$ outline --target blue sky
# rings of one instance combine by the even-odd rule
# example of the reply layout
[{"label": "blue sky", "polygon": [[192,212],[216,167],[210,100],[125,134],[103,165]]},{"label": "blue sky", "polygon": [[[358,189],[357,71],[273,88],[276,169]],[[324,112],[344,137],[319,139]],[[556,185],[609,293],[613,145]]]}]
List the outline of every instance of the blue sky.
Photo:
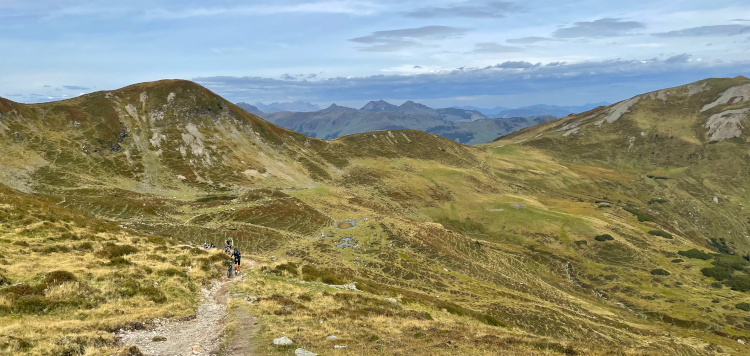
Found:
[{"label": "blue sky", "polygon": [[332,102],[358,107],[370,100],[384,99],[396,103],[411,99],[436,107],[458,105],[519,107],[536,103],[570,105],[604,101],[615,102],[642,92],[678,85],[708,77],[750,75],[750,4],[747,0],[683,1],[601,1],[583,0],[561,1],[393,1],[389,0],[253,1],[184,1],[132,0],[125,2],[54,0],[0,0],[0,96],[21,102],[58,100],[94,91],[121,87],[138,82],[177,77],[197,81],[232,101],[260,102],[304,100],[326,106]]}]

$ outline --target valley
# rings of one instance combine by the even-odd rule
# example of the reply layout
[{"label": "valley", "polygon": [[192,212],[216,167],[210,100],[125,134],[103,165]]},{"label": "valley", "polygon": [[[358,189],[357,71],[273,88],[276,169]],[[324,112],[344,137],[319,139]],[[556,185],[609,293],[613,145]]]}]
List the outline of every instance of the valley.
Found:
[{"label": "valley", "polygon": [[[117,330],[153,329],[155,318],[177,319],[195,316],[201,290],[225,273],[223,253],[198,248],[205,241],[219,246],[229,236],[255,265],[227,289],[228,319],[219,355],[252,330],[245,352],[261,355],[289,355],[299,348],[326,355],[495,355],[665,355],[747,354],[750,350],[750,215],[744,209],[750,202],[750,164],[745,133],[750,105],[750,79],[740,77],[710,79],[641,95],[574,115],[542,122],[490,142],[469,146],[424,131],[391,129],[339,135],[328,140],[306,136],[261,119],[193,82],[161,80],[44,104],[21,104],[0,98],[0,290],[0,354],[134,355],[136,351],[114,338]],[[273,340],[286,335],[293,345],[274,345]],[[251,326],[246,315],[257,317]]]}]

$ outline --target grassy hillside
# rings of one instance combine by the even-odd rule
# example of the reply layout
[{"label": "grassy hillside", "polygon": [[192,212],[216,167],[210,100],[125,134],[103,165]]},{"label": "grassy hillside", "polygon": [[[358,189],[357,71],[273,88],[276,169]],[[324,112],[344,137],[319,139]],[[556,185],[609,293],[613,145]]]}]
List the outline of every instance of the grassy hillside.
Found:
[{"label": "grassy hillside", "polygon": [[[625,109],[622,103],[546,123],[476,148],[416,130],[390,130],[350,135],[326,142],[302,136],[257,119],[194,84],[183,82],[148,83],[59,103],[24,105],[3,101],[0,107],[0,146],[13,154],[0,156],[0,179],[12,188],[3,191],[82,219],[87,227],[71,226],[72,233],[92,241],[91,252],[77,251],[77,239],[56,240],[58,230],[71,224],[46,214],[33,221],[46,229],[35,232],[33,241],[21,232],[30,225],[22,220],[2,225],[0,267],[8,279],[38,288],[54,267],[39,263],[32,277],[24,274],[25,251],[65,245],[53,258],[73,260],[67,270],[104,298],[100,305],[132,305],[119,322],[142,320],[175,312],[168,308],[172,300],[196,298],[190,285],[214,275],[211,257],[181,244],[223,241],[229,235],[260,267],[231,289],[231,308],[243,308],[260,319],[254,346],[257,354],[288,355],[295,349],[273,346],[270,340],[285,334],[299,346],[321,354],[554,354],[695,355],[748,353],[750,285],[746,217],[744,211],[747,164],[744,136],[713,142],[705,125],[714,115],[747,108],[743,78],[712,80],[647,94]],[[0,310],[10,321],[57,330],[55,325],[78,325],[79,308],[59,313],[41,310],[38,316],[16,312],[7,284],[0,286]],[[148,300],[149,292],[137,290],[130,296],[108,302],[107,281],[95,281],[121,268],[155,283],[168,300],[161,304]],[[0,352],[19,350],[42,355],[63,331],[29,333],[0,341]],[[123,268],[103,257],[107,242],[136,247]],[[114,323],[92,316],[85,332],[105,337]],[[0,203],[0,210],[33,215],[36,208],[19,203]],[[187,278],[158,274],[170,264],[191,268]],[[105,354],[116,345],[108,343],[85,352]],[[55,297],[45,284],[44,298]],[[103,149],[118,143],[122,150]],[[112,229],[97,232],[98,224]],[[26,238],[28,247],[15,243]]]}]

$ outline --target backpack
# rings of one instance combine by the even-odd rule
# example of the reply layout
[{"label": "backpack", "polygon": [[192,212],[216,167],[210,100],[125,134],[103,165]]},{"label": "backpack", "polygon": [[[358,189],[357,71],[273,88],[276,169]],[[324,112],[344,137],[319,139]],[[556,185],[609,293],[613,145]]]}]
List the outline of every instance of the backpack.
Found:
[{"label": "backpack", "polygon": [[242,257],[241,256],[241,254],[239,250],[240,249],[235,248],[233,252],[233,255],[237,257],[238,258]]}]

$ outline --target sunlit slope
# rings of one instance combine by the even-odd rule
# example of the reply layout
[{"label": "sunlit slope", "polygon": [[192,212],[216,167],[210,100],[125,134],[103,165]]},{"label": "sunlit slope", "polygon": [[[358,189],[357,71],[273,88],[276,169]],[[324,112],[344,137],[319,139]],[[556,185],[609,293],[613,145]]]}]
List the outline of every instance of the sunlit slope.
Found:
[{"label": "sunlit slope", "polygon": [[174,80],[139,84],[112,91],[103,91],[64,101],[44,104],[24,105],[3,100],[0,109],[0,143],[5,154],[0,160],[4,177],[12,186],[26,191],[77,187],[83,185],[106,185],[147,192],[216,186],[221,187],[246,184],[269,186],[295,186],[311,184],[306,168],[320,163],[306,158],[308,150],[324,143],[271,124],[239,108],[202,87],[190,82]]},{"label": "sunlit slope", "polygon": [[[734,244],[738,253],[750,253],[748,215],[744,207],[750,200],[747,190],[750,185],[747,136],[746,129],[750,112],[750,81],[743,76],[730,79],[709,79],[678,87],[640,95],[610,106],[536,126],[489,144],[485,147],[517,145],[539,148],[560,162],[572,167],[576,164],[593,165],[632,174],[631,187],[624,202],[630,200],[697,241],[711,237],[724,238]],[[652,198],[664,199],[666,203],[645,205]]]},{"label": "sunlit slope", "polygon": [[[210,241],[219,245],[231,235],[246,255],[262,263],[233,293],[262,321],[257,348],[264,354],[288,354],[289,350],[275,348],[270,341],[284,332],[308,349],[323,354],[529,354],[746,354],[750,314],[743,309],[750,289],[745,233],[748,216],[744,215],[746,151],[741,137],[716,142],[682,135],[664,139],[664,124],[648,132],[649,103],[663,105],[664,117],[676,120],[709,120],[712,110],[744,110],[748,102],[741,94],[747,79],[710,80],[647,95],[623,110],[608,107],[548,123],[477,148],[415,130],[389,130],[344,136],[331,141],[314,140],[277,127],[239,110],[195,84],[171,81],[142,84],[102,94],[102,104],[81,105],[87,97],[56,103],[27,106],[3,101],[0,144],[15,154],[1,157],[3,182],[66,209],[113,222],[138,235],[196,243]],[[112,107],[116,126],[82,132],[80,119],[47,127],[44,109],[60,106],[83,111],[98,128],[109,120],[95,112]],[[669,161],[651,155],[646,146],[668,148],[681,157],[687,148],[704,148],[701,158]],[[87,154],[80,149],[108,133],[115,135]],[[330,335],[338,335],[349,349],[334,351]],[[723,98],[729,89],[733,96],[701,113],[702,108]],[[554,130],[579,122],[579,130],[569,133]],[[121,120],[130,129],[127,138],[117,134]],[[637,133],[636,140],[620,141],[627,129]],[[611,109],[621,113],[617,120],[605,121]],[[163,118],[150,115],[166,107]],[[354,282],[358,292],[342,286]]]}]

